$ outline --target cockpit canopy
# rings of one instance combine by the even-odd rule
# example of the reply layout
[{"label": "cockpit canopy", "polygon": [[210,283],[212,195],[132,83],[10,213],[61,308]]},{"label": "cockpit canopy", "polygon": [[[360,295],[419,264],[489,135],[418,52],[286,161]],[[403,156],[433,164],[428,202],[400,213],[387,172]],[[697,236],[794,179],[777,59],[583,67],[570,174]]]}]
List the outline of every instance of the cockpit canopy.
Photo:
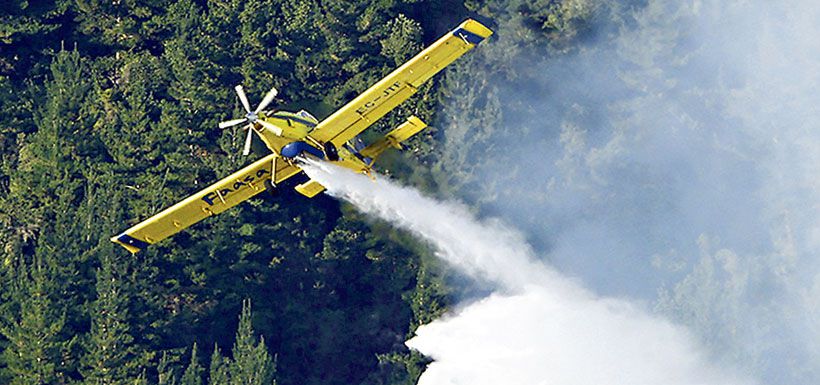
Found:
[{"label": "cockpit canopy", "polygon": [[318,119],[308,112],[303,109],[296,113],[296,114],[304,118],[313,122],[314,124],[318,124]]}]

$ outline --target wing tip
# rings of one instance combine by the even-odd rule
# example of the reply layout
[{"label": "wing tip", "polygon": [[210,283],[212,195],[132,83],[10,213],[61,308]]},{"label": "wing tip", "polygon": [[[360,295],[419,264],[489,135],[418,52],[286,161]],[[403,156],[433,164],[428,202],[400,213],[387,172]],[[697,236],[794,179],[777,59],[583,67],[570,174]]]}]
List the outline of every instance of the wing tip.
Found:
[{"label": "wing tip", "polygon": [[427,123],[422,120],[416,116],[414,115],[410,115],[412,116],[408,117],[407,121],[414,125],[423,128],[421,129],[428,127]]},{"label": "wing tip", "polygon": [[467,19],[454,30],[453,34],[464,39],[471,44],[477,44],[492,35],[493,31],[481,23],[473,19]]},{"label": "wing tip", "polygon": [[113,237],[112,236],[111,241],[120,245],[133,254],[135,254],[143,249],[149,245],[149,243],[142,241],[131,236],[125,233],[121,234]]}]

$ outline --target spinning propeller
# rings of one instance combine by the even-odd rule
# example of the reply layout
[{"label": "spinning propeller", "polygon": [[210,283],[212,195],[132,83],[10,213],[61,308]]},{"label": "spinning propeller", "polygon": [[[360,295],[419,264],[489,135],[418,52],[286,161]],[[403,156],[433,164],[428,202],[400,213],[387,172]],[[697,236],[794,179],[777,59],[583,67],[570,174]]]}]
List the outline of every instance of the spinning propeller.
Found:
[{"label": "spinning propeller", "polygon": [[248,122],[246,128],[247,134],[242,154],[247,156],[250,152],[254,124],[258,123],[264,128],[269,130],[279,136],[282,134],[282,130],[278,127],[259,118],[258,114],[271,103],[278,93],[277,88],[271,88],[254,111],[251,111],[247,97],[241,85],[237,85],[235,88],[237,94],[243,106],[247,113],[244,118],[230,120],[219,123],[219,128],[224,129]]}]

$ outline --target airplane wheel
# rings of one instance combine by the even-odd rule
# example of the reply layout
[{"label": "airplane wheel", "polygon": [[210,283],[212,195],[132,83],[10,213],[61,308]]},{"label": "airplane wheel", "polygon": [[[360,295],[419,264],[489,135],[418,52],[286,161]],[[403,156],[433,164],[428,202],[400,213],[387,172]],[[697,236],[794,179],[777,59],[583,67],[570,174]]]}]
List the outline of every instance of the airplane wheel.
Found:
[{"label": "airplane wheel", "polygon": [[276,186],[274,185],[270,179],[264,181],[264,186],[268,194],[272,197],[276,197],[278,194],[278,190]]},{"label": "airplane wheel", "polygon": [[338,153],[336,146],[331,142],[328,142],[324,144],[324,152],[326,156],[327,159],[331,161],[337,161],[340,159]]}]

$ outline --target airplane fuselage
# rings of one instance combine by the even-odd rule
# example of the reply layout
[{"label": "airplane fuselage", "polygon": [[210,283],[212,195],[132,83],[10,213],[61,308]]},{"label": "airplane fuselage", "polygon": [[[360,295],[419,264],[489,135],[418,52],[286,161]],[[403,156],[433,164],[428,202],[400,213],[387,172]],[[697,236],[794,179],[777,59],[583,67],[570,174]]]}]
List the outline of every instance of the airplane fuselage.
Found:
[{"label": "airplane fuselage", "polygon": [[348,168],[355,172],[370,173],[370,166],[365,162],[363,157],[358,156],[346,146],[333,147],[338,154],[338,160],[327,159],[322,143],[310,138],[310,134],[318,122],[316,118],[303,110],[296,113],[292,112],[279,110],[268,114],[260,113],[259,118],[281,129],[281,135],[272,132],[259,124],[254,124],[254,130],[270,150],[280,156],[286,161],[291,162],[299,155],[309,155],[322,160],[329,161],[337,165]]}]

